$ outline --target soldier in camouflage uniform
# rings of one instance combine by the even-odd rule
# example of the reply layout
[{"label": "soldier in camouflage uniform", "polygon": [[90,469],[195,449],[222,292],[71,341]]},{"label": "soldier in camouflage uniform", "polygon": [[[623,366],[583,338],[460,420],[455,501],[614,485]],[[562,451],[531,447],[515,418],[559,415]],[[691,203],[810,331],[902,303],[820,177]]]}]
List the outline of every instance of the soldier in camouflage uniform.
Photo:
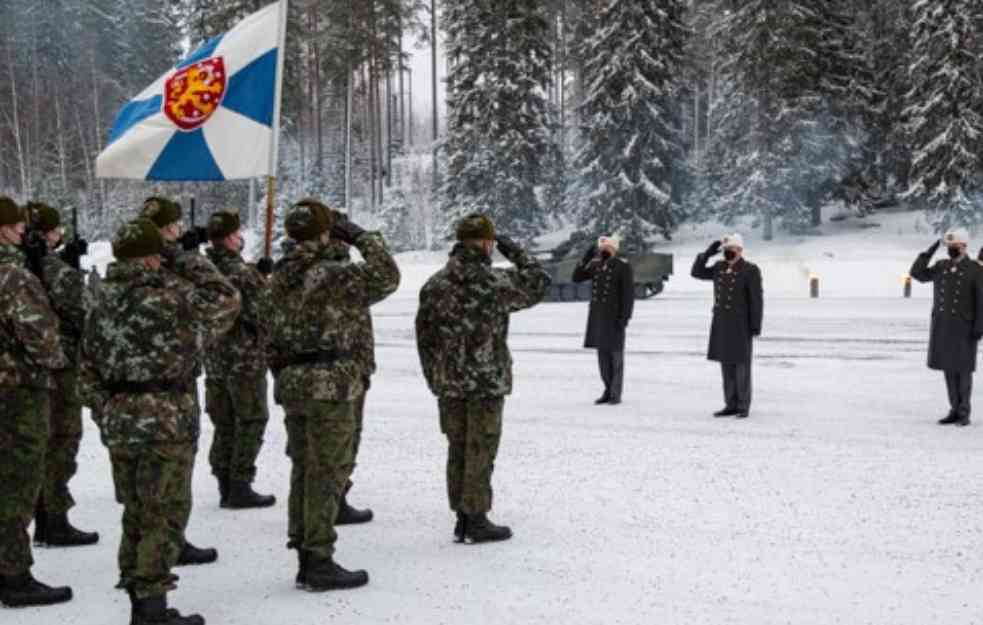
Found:
[{"label": "soldier in camouflage uniform", "polygon": [[30,202],[27,206],[31,227],[44,236],[48,252],[41,261],[42,279],[52,306],[58,316],[61,346],[71,366],[53,375],[55,388],[50,397],[50,432],[45,460],[45,478],[35,513],[35,545],[71,546],[96,544],[99,538],[98,533],[81,531],[71,525],[67,513],[75,503],[67,484],[77,471],[76,459],[82,435],[82,406],[76,391],[78,344],[86,313],[84,275],[80,269],[80,259],[87,248],[87,242],[77,238],[65,245],[60,255],[52,253],[64,241],[59,212],[52,207],[38,202]]},{"label": "soldier in camouflage uniform", "polygon": [[[376,370],[376,363],[374,353],[374,332],[370,306],[377,302],[368,302],[360,311],[358,322],[356,326],[360,336],[357,342],[361,347],[354,353],[354,357],[359,360],[363,373],[363,391],[353,402],[355,425],[352,456],[353,470],[357,465],[357,459],[362,436],[366,398],[371,382],[371,376]],[[347,495],[354,484],[350,477],[346,483],[339,505],[335,525],[345,525],[366,523],[372,520],[374,515],[371,509],[358,509],[348,504]],[[339,260],[350,261],[349,246],[341,241],[332,241],[333,245],[337,248]],[[344,214],[333,212],[329,217],[332,221],[348,217]]]},{"label": "soldier in camouflage uniform", "polygon": [[240,297],[233,287],[207,259],[197,254],[180,254],[174,261],[174,271],[188,279],[174,287],[161,268],[165,244],[154,222],[140,218],[121,227],[113,242],[114,263],[109,266],[100,288],[99,300],[86,321],[81,354],[80,387],[87,404],[97,407],[102,438],[110,453],[117,499],[124,507],[119,558],[120,572],[132,601],[131,624],[203,625],[204,620],[196,615],[185,617],[167,607],[166,594],[177,586],[171,572],[184,545],[183,532],[190,514],[191,472],[199,426],[194,397],[197,391],[189,374],[204,350],[231,327],[240,309]]},{"label": "soldier in camouflage uniform", "polygon": [[[238,291],[242,300],[241,312],[232,330],[205,353],[206,387],[206,409],[215,428],[209,458],[213,473],[218,480],[222,507],[235,509],[273,506],[276,500],[274,496],[257,494],[251,486],[256,473],[255,463],[263,442],[263,436],[269,417],[267,402],[267,363],[265,351],[268,343],[268,317],[271,304],[269,286],[265,277],[257,267],[246,263],[241,255],[243,244],[238,213],[220,210],[211,216],[207,227],[211,243],[207,256]],[[264,259],[259,263],[268,276],[272,269],[272,260]]]},{"label": "soldier in camouflage uniform", "polygon": [[[441,429],[448,439],[447,484],[450,507],[458,515],[454,533],[458,542],[482,542],[508,539],[512,536],[509,527],[495,525],[486,516],[492,505],[491,478],[501,433],[504,398],[512,389],[511,357],[507,344],[509,315],[537,304],[544,296],[550,280],[537,261],[506,237],[496,236],[492,221],[483,215],[470,215],[459,222],[456,228],[458,243],[453,249],[446,267],[430,278],[421,290],[416,325],[417,344],[422,368],[430,389],[438,398]],[[516,268],[507,270],[492,268],[491,257],[496,241],[499,250]]]},{"label": "soldier in camouflage uniform", "polygon": [[[164,242],[161,274],[168,287],[177,291],[187,288],[195,277],[191,273],[204,266],[212,267],[211,263],[186,262],[185,256],[199,256],[197,249],[207,241],[207,231],[201,227],[184,230],[182,220],[182,208],[177,202],[161,197],[152,197],[145,200],[140,216],[153,222],[157,225]],[[215,562],[218,556],[216,548],[198,548],[185,538],[183,547],[177,561],[178,566],[206,564]],[[194,367],[188,371],[187,385],[195,389],[191,411],[187,418],[199,422],[201,410],[197,390],[197,381],[201,374],[202,368],[199,355]],[[194,471],[194,462],[188,466],[189,473]],[[197,436],[193,444],[197,454]],[[192,501],[188,498],[189,514]],[[191,482],[192,474],[187,479]]]},{"label": "soldier in camouflage uniform", "polygon": [[0,603],[12,607],[58,603],[71,600],[71,588],[51,588],[35,580],[29,571],[33,563],[29,537],[27,531],[42,484],[44,460],[49,430],[50,393],[53,389],[52,374],[68,365],[59,343],[57,318],[38,278],[25,268],[26,259],[21,247],[26,224],[24,211],[8,198],[0,196],[0,292],[6,294],[0,300],[0,400],[5,408],[0,423],[0,532]]},{"label": "soldier in camouflage uniform", "polygon": [[[299,549],[298,586],[314,591],[361,586],[369,582],[366,571],[348,571],[334,563],[335,525],[339,504],[352,469],[355,428],[354,403],[363,393],[365,371],[357,354],[365,348],[359,326],[365,307],[390,295],[399,285],[399,271],[380,234],[364,231],[316,201],[306,200],[293,207],[286,220],[287,234],[299,244],[276,264],[272,283],[273,299],[277,307],[272,315],[271,366],[275,375],[274,399],[286,410],[287,452],[293,464],[289,501],[288,547]],[[366,262],[349,263],[342,243],[356,246]]]}]

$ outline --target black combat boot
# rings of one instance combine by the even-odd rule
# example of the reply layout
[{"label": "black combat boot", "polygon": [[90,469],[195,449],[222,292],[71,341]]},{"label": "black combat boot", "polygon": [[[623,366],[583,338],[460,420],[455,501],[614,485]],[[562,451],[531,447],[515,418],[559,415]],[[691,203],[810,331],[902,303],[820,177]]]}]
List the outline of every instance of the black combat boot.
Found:
[{"label": "black combat boot", "polygon": [[728,417],[738,415],[740,411],[735,408],[726,407],[713,413],[713,416],[719,418],[724,417]]},{"label": "black combat boot", "polygon": [[47,513],[39,497],[35,507],[34,522],[34,543],[37,547],[46,544],[47,517]]},{"label": "black combat boot", "polygon": [[228,477],[220,476],[216,476],[220,497],[220,508],[226,508],[228,504],[229,490],[230,489]]},{"label": "black combat boot", "polygon": [[64,547],[92,545],[98,543],[100,535],[96,532],[88,532],[82,531],[72,526],[68,519],[67,513],[45,513],[46,521],[46,528],[43,534],[43,541],[39,541],[36,534],[34,542],[52,547]]},{"label": "black combat boot", "polygon": [[595,405],[605,404],[610,401],[610,395],[606,390],[599,398],[594,401]]},{"label": "black combat boot", "polygon": [[201,549],[186,541],[178,558],[176,566],[209,564],[215,562],[218,557],[217,550],[213,548],[207,548]]},{"label": "black combat boot", "polygon": [[132,609],[131,616],[131,625],[205,625],[205,619],[197,614],[183,616],[175,609],[168,609],[166,596],[159,596],[141,599],[137,598],[131,594]]},{"label": "black combat boot", "polygon": [[340,500],[335,525],[345,525],[366,523],[372,520],[374,515],[371,509],[360,510],[353,507],[347,502],[347,496],[343,495]]},{"label": "black combat boot", "polygon": [[489,520],[485,513],[472,514],[467,515],[464,521],[464,542],[471,543],[492,542],[506,540],[512,537],[512,533],[509,527],[496,525]]},{"label": "black combat boot", "polygon": [[455,524],[454,531],[454,540],[459,543],[464,542],[464,538],[465,516],[462,512],[456,512],[457,519]]},{"label": "black combat boot", "polygon": [[265,508],[273,506],[276,502],[275,496],[271,495],[262,495],[254,491],[249,482],[239,481],[230,481],[228,495],[225,507],[231,509]]},{"label": "black combat boot", "polygon": [[298,557],[298,570],[295,579],[295,587],[298,589],[307,589],[307,578],[308,552],[302,549],[300,545],[293,541],[289,541],[286,545],[288,549],[296,549]]},{"label": "black combat boot", "polygon": [[367,572],[363,570],[349,571],[335,563],[332,558],[320,559],[308,552],[306,563],[306,572],[307,590],[314,592],[320,592],[337,589],[350,589],[366,585],[369,580]]},{"label": "black combat boot", "polygon": [[968,416],[962,416],[957,413],[950,412],[945,418],[939,420],[937,424],[946,425],[954,424],[958,426],[966,426],[970,424],[970,420]]},{"label": "black combat boot", "polygon": [[67,602],[74,596],[70,587],[51,587],[34,579],[29,571],[16,576],[0,576],[0,603],[8,607],[44,606]]}]

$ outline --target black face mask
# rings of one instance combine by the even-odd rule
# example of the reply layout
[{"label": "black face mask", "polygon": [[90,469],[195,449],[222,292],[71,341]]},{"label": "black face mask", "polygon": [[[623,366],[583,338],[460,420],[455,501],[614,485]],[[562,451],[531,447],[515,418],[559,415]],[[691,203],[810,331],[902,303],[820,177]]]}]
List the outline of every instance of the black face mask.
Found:
[{"label": "black face mask", "polygon": [[611,259],[612,255],[609,251],[605,250],[603,251],[602,251],[600,255],[603,260]]},{"label": "black face mask", "polygon": [[725,250],[724,252],[724,256],[725,260],[729,261],[733,261],[737,256],[737,252],[733,250]]},{"label": "black face mask", "polygon": [[948,247],[948,254],[951,259],[957,259],[961,254],[961,250],[957,247]]}]

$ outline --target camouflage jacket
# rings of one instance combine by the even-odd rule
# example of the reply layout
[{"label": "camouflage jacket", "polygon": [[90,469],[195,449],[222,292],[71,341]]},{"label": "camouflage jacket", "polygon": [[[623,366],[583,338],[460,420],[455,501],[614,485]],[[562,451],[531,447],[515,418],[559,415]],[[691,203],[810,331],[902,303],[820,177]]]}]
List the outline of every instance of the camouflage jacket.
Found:
[{"label": "camouflage jacket", "polygon": [[[164,270],[154,271],[134,263],[112,263],[101,283],[98,302],[87,318],[82,340],[80,363],[80,393],[85,403],[96,409],[103,440],[109,446],[143,444],[151,442],[183,442],[197,439],[199,431],[199,417],[196,402],[197,389],[189,383],[189,371],[195,368],[203,350],[230,329],[241,307],[238,293],[208,260],[198,254],[184,254],[177,260],[176,272],[191,277],[187,282]],[[174,390],[141,391],[132,385],[154,383]]]},{"label": "camouflage jacket", "polygon": [[[211,262],[200,262],[203,258],[197,250],[185,251],[177,242],[164,242],[165,247],[162,254],[163,262],[161,274],[167,288],[175,291],[186,292],[194,282],[197,273],[203,271],[207,274],[216,269]],[[189,384],[193,384],[201,375],[203,371],[203,353],[201,353],[195,361],[194,366],[189,369],[188,380]]]},{"label": "camouflage jacket", "polygon": [[73,367],[77,361],[79,344],[86,314],[86,294],[84,273],[72,267],[61,259],[57,254],[49,253],[44,257],[42,264],[43,282],[48,294],[51,305],[58,316],[60,337],[63,350]]},{"label": "camouflage jacket", "polygon": [[[373,322],[370,307],[388,295],[388,293],[377,299],[369,302],[359,310],[359,317],[357,325],[359,336],[356,342],[359,347],[353,355],[360,366],[367,385],[369,377],[376,372],[374,333]],[[338,242],[330,242],[326,253],[337,258],[339,262],[350,262],[349,246]]]},{"label": "camouflage jacket", "polygon": [[277,263],[272,282],[272,298],[276,306],[272,316],[270,363],[276,377],[275,396],[278,403],[307,400],[352,401],[362,392],[365,362],[360,355],[372,347],[365,345],[366,331],[364,321],[369,306],[382,300],[397,289],[400,277],[398,268],[379,233],[366,233],[360,237],[356,245],[364,258],[364,263],[350,263],[341,245],[334,242],[327,245],[312,241],[297,246]]},{"label": "camouflage jacket", "polygon": [[509,314],[540,303],[551,280],[537,261],[521,250],[510,260],[517,266],[511,270],[492,268],[491,259],[481,251],[458,244],[452,251],[446,266],[427,281],[420,293],[420,303],[416,319],[417,346],[423,371],[431,392],[440,397],[500,397],[510,394],[512,389],[512,360],[507,344]]},{"label": "camouflage jacket", "polygon": [[36,276],[25,268],[25,256],[18,247],[0,244],[0,293],[5,294],[0,300],[0,387],[26,386],[41,389],[53,389],[51,371],[63,369],[69,365],[60,345],[57,316],[51,307],[43,286]]},{"label": "camouflage jacket", "polygon": [[208,257],[238,291],[242,302],[241,311],[232,329],[205,352],[205,370],[208,377],[215,379],[252,379],[265,376],[267,368],[266,351],[269,341],[269,316],[271,312],[270,286],[254,265],[246,263],[240,255],[224,249],[212,247],[208,249]]}]

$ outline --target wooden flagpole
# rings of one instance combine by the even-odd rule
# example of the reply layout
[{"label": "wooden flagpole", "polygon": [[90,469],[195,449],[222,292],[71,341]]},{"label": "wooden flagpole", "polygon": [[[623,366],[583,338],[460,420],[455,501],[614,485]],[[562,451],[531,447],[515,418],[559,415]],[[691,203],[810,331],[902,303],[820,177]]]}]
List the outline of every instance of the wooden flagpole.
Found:
[{"label": "wooden flagpole", "polygon": [[270,173],[267,180],[267,199],[264,249],[266,257],[272,257],[272,242],[274,219],[277,162],[278,154],[284,58],[286,54],[286,46],[285,42],[288,17],[288,0],[280,0],[276,87],[274,105],[273,134],[271,143],[270,160],[268,169]]}]

